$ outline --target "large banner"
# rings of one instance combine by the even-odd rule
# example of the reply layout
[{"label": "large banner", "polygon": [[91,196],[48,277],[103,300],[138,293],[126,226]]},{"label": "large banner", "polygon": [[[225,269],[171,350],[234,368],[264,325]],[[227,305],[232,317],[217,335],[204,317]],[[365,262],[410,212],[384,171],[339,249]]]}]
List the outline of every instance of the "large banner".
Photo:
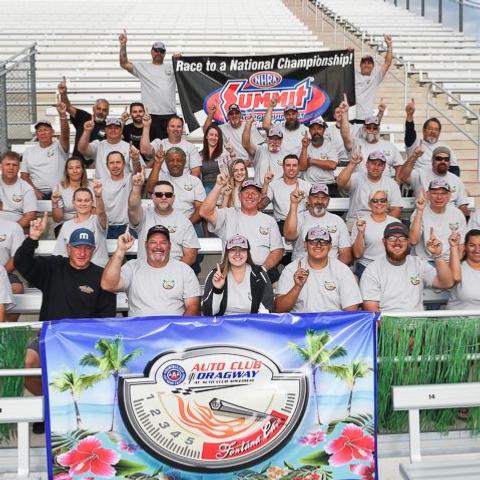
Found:
[{"label": "large banner", "polygon": [[194,480],[206,479],[297,480],[376,479],[375,394],[375,315],[367,312],[341,313],[326,314],[280,315],[257,315],[210,318],[153,317],[104,320],[67,320],[44,323],[41,341],[47,416],[46,420],[49,478],[54,480],[123,478],[141,480],[151,479]]},{"label": "large banner", "polygon": [[323,115],[325,120],[332,120],[334,110],[341,102],[345,93],[351,106],[355,104],[354,76],[354,55],[352,49],[331,51],[279,55],[234,57],[219,56],[174,58],[174,68],[181,105],[185,119],[191,132],[200,127],[206,117],[209,107],[214,104],[218,106],[215,119],[219,123],[225,123],[228,106],[233,103],[238,104],[242,112],[254,111],[257,120],[261,120],[273,95],[279,95],[279,101],[273,113],[273,121],[283,120],[283,111],[285,106],[292,104],[298,106],[300,122],[307,122],[319,115]]}]

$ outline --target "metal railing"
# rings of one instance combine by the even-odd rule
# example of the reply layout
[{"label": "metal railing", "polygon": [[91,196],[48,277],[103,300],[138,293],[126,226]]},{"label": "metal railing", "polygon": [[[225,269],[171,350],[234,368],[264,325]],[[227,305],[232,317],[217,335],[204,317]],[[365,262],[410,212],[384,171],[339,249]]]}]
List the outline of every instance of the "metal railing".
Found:
[{"label": "metal railing", "polygon": [[36,42],[8,59],[0,63],[0,151],[6,150],[12,141],[25,141],[31,139],[30,126],[37,121],[36,100]]}]

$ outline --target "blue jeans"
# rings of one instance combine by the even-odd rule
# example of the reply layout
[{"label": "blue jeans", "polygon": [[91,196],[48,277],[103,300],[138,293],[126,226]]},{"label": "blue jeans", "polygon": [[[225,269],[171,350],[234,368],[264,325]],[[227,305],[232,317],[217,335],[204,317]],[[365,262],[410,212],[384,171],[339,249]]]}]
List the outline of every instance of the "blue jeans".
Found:
[{"label": "blue jeans", "polygon": [[[108,226],[107,235],[106,239],[118,239],[118,238],[121,234],[125,233],[127,225],[125,224],[123,225],[110,225]],[[134,229],[130,228],[129,227],[129,232],[134,238],[138,239],[138,235],[136,231]]]}]

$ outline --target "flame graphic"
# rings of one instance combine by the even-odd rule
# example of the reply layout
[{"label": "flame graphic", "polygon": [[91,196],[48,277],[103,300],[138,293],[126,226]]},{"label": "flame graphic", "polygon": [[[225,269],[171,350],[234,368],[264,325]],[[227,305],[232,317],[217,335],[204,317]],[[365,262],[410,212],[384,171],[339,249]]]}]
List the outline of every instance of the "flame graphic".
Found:
[{"label": "flame graphic", "polygon": [[219,439],[225,439],[243,432],[247,430],[250,426],[250,422],[246,423],[245,417],[238,417],[231,420],[218,420],[208,406],[201,405],[195,401],[193,407],[190,402],[186,402],[181,398],[177,396],[180,417],[183,423],[211,437]]}]

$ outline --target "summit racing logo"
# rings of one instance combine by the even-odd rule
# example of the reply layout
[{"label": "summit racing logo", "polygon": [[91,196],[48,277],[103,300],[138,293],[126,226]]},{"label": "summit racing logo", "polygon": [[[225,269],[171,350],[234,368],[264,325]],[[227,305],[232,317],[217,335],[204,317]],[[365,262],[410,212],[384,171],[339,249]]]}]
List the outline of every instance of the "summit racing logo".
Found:
[{"label": "summit racing logo", "polygon": [[290,104],[294,104],[298,109],[300,122],[306,122],[322,114],[329,108],[331,101],[327,93],[317,86],[313,85],[313,78],[309,77],[302,80],[283,78],[279,73],[270,71],[261,71],[253,74],[248,79],[237,79],[229,80],[220,88],[215,90],[206,97],[203,104],[204,111],[208,112],[211,105],[218,106],[214,119],[218,122],[223,123],[227,121],[227,109],[230,104],[238,104],[242,112],[254,110],[258,121],[266,111],[273,96],[278,94],[278,101],[273,113],[273,120],[283,119],[284,108]]}]

